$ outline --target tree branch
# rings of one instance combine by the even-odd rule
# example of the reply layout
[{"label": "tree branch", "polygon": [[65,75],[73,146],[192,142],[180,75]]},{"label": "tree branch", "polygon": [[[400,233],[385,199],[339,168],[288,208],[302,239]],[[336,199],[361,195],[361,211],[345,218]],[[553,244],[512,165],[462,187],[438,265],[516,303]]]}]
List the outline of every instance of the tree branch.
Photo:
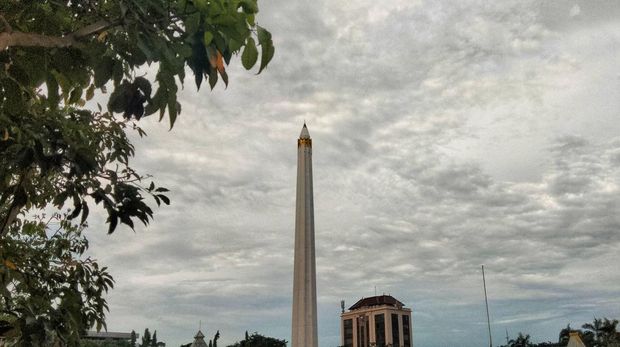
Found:
[{"label": "tree branch", "polygon": [[[57,47],[61,48],[75,46],[80,46],[78,39],[102,32],[110,28],[120,24],[120,22],[110,22],[106,20],[99,21],[84,27],[66,36],[51,36],[33,33],[27,33],[16,31],[4,32],[0,33],[0,51],[3,51],[10,47],[18,46],[23,47],[37,47],[50,48]],[[0,14],[0,22],[6,22]],[[11,27],[6,23],[5,26]]]},{"label": "tree branch", "polygon": [[121,24],[121,21],[110,22],[106,20],[100,20],[92,24],[86,26],[76,31],[70,35],[77,39],[81,38],[102,32],[117,25]]},{"label": "tree branch", "polygon": [[10,25],[2,14],[0,14],[0,23],[2,23],[6,32],[11,33],[13,30],[11,25]]},{"label": "tree branch", "polygon": [[25,47],[42,47],[46,48],[59,47],[68,47],[77,44],[77,41],[70,35],[62,37],[49,36],[40,34],[26,33],[16,31],[11,33],[4,32],[0,34],[0,51],[3,51],[10,47],[18,46]]}]

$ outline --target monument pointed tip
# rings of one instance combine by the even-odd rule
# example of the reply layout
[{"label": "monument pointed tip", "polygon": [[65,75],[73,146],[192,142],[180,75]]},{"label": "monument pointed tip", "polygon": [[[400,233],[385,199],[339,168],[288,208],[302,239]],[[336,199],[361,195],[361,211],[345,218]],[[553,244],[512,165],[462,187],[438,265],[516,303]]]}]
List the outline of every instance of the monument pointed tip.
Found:
[{"label": "monument pointed tip", "polygon": [[309,139],[310,137],[309,132],[306,125],[305,121],[304,120],[304,124],[301,131],[300,135],[300,139]]}]

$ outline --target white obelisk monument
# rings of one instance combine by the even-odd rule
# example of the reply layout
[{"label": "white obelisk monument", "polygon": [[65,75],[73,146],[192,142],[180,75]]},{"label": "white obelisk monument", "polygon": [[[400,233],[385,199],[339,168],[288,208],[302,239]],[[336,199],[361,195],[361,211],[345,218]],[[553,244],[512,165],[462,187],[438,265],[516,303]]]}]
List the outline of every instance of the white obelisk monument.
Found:
[{"label": "white obelisk monument", "polygon": [[315,248],[314,225],[313,196],[312,163],[312,142],[305,122],[298,140],[298,160],[296,202],[294,270],[292,321],[292,332],[291,347],[318,347],[317,319]]}]

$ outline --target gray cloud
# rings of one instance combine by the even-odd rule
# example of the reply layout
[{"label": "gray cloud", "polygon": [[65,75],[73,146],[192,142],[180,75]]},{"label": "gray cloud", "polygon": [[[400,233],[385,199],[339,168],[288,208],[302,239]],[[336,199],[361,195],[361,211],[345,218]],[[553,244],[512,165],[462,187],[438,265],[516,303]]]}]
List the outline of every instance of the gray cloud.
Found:
[{"label": "gray cloud", "polygon": [[[231,86],[196,92],[189,82],[182,94],[183,112],[173,130],[148,118],[141,123],[150,136],[136,140],[135,166],[171,190],[172,206],[157,209],[154,223],[134,233],[121,230],[111,237],[104,235],[101,219],[91,222],[92,255],[109,265],[118,283],[110,295],[110,330],[157,329],[159,337],[173,346],[191,341],[201,319],[209,336],[220,328],[224,343],[239,340],[248,329],[289,340],[297,135],[305,118],[314,142],[315,205],[321,347],[339,345],[339,299],[351,303],[376,291],[392,294],[413,308],[416,346],[479,345],[487,340],[479,266],[485,263],[496,342],[506,333],[529,332],[536,341],[552,340],[567,323],[577,326],[595,316],[619,317],[617,297],[620,214],[620,126],[618,120],[620,85],[617,75],[620,31],[616,18],[620,7],[615,1],[505,1],[493,3],[475,0],[457,3],[448,1],[262,2],[259,22],[273,32],[277,52],[271,66],[259,77],[230,66]],[[580,12],[570,17],[575,4]]]}]

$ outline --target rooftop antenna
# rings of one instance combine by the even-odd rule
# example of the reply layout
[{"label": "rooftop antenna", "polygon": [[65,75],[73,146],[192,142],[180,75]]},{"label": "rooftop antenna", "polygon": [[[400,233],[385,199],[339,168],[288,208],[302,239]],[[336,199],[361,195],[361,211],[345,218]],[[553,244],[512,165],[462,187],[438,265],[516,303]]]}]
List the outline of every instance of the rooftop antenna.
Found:
[{"label": "rooftop antenna", "polygon": [[345,301],[343,300],[342,299],[340,303],[341,305],[341,312],[344,313],[345,311]]},{"label": "rooftop antenna", "polygon": [[490,322],[490,318],[488,304],[487,294],[485,276],[484,269],[484,265],[481,265],[482,269],[483,283],[485,298],[486,310],[488,326],[489,338],[489,347],[493,347],[492,343],[492,339]]},{"label": "rooftop antenna", "polygon": [[374,287],[374,294],[376,297],[377,293],[376,284]]},{"label": "rooftop antenna", "polygon": [[199,320],[199,331],[201,331],[201,320]]}]

